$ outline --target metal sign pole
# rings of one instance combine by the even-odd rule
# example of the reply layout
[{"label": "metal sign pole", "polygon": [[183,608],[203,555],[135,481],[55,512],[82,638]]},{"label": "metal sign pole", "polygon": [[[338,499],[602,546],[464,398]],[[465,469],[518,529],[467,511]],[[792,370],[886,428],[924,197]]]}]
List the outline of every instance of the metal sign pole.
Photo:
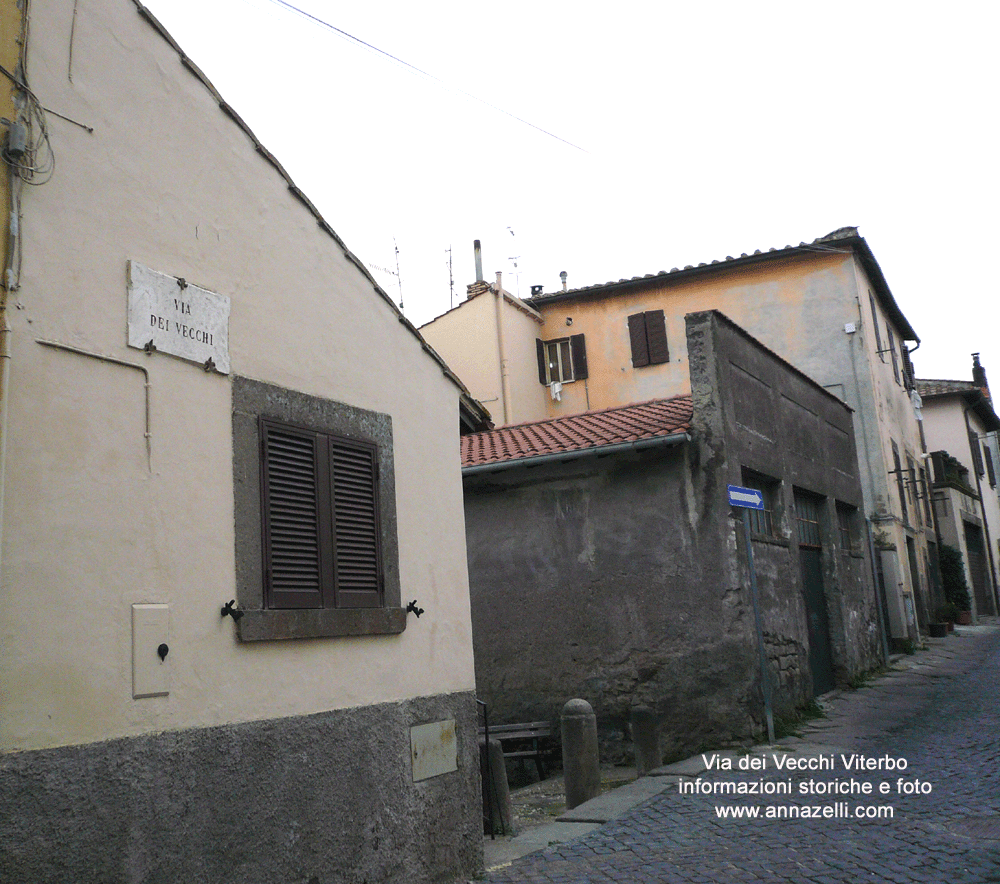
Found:
[{"label": "metal sign pole", "polygon": [[742,513],[744,532],[750,578],[752,602],[759,650],[763,696],[769,743],[773,744],[775,740],[769,667],[767,661],[764,642],[759,604],[753,552],[751,538],[749,510],[743,507]]}]

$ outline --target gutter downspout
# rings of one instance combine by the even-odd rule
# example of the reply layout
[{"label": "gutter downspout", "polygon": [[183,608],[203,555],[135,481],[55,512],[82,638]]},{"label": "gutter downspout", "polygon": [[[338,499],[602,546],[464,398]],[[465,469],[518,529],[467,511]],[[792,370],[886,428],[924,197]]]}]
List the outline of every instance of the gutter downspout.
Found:
[{"label": "gutter downspout", "polygon": [[12,332],[7,319],[6,302],[0,312],[0,574],[2,574],[3,550],[4,502],[6,463],[7,433],[10,368],[11,361],[10,342]]},{"label": "gutter downspout", "polygon": [[511,423],[510,414],[510,401],[511,397],[507,362],[505,350],[503,327],[503,301],[502,276],[501,271],[496,271],[496,286],[494,291],[497,338],[501,378],[501,398],[503,410],[503,417],[504,425]]},{"label": "gutter downspout", "polygon": [[[930,510],[937,551],[936,560],[930,565],[936,572],[936,587],[938,591],[939,598],[933,600],[936,608],[943,599],[943,580],[940,567],[940,555],[943,543],[933,491],[934,480],[933,471],[933,466],[930,462],[925,433],[922,411],[917,417],[924,475],[924,492]],[[911,399],[914,394],[919,398],[919,393],[916,386],[915,370],[913,370],[912,361],[908,359],[910,367],[913,372],[909,380],[911,384]],[[919,349],[921,343],[918,339],[916,347],[906,348],[907,356]],[[919,506],[919,500],[915,500],[915,506]],[[914,487],[916,488],[916,476],[914,476]]]},{"label": "gutter downspout", "polygon": [[521,458],[486,464],[481,464],[462,468],[462,478],[483,473],[503,471],[518,467],[532,467],[549,463],[573,461],[589,456],[602,457],[612,454],[666,447],[692,441],[689,433],[678,433],[672,435],[643,440],[613,444],[586,449]]}]

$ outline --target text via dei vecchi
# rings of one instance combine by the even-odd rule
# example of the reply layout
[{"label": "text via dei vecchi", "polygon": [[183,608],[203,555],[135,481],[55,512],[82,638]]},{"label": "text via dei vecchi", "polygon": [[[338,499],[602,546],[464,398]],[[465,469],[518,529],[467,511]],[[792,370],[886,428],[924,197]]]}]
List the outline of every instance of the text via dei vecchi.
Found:
[{"label": "text via dei vecchi", "polygon": [[224,375],[229,372],[228,328],[230,309],[229,297],[211,292],[172,276],[155,271],[131,260],[128,267],[128,345],[135,348],[160,351],[213,368]]}]

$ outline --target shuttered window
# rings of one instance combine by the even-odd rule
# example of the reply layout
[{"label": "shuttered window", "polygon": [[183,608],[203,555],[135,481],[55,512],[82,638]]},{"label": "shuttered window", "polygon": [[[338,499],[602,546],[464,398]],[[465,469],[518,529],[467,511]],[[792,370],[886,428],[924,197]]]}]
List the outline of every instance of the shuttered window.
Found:
[{"label": "shuttered window", "polygon": [[991,451],[989,447],[984,447],[983,450],[990,488],[995,488],[997,484],[996,473],[993,459]]},{"label": "shuttered window", "polygon": [[900,378],[899,367],[896,349],[895,338],[892,328],[887,323],[886,328],[888,343],[888,349],[890,354],[894,377],[897,384],[900,383]]},{"label": "shuttered window", "polygon": [[971,454],[973,462],[973,466],[976,474],[981,477],[985,475],[984,463],[981,452],[982,450],[976,433],[970,431],[968,435]]},{"label": "shuttered window", "polygon": [[378,607],[382,604],[382,575],[379,536],[377,448],[371,444],[261,418],[262,510],[266,605],[271,608]]},{"label": "shuttered window", "polygon": [[548,341],[536,340],[539,380],[540,384],[547,385],[552,383],[586,379],[588,372],[585,337],[582,333],[565,338]]},{"label": "shuttered window", "polygon": [[633,366],[638,367],[669,362],[669,352],[663,310],[653,310],[628,316],[628,324]]},{"label": "shuttered window", "polygon": [[885,359],[880,332],[878,311],[877,310],[875,300],[870,290],[869,295],[876,349],[880,359],[884,362]]}]

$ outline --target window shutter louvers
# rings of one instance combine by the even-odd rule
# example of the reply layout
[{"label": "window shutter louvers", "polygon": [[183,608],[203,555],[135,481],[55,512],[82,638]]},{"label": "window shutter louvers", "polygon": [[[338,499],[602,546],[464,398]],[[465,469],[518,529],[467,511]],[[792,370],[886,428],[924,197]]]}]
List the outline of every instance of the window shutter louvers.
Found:
[{"label": "window shutter louvers", "polygon": [[901,351],[903,366],[904,387],[908,391],[912,390],[915,385],[915,377],[912,363],[909,352],[903,343],[901,343]]},{"label": "window shutter louvers", "polygon": [[628,317],[628,322],[633,367],[642,367],[650,364],[646,333],[645,313],[638,313]]},{"label": "window shutter louvers", "polygon": [[315,434],[262,423],[262,436],[264,449],[262,482],[264,495],[265,582],[269,606],[287,608],[322,607],[324,592],[324,551],[322,523],[323,485],[318,474],[317,439]]},{"label": "window shutter louvers", "polygon": [[570,336],[570,344],[573,374],[573,379],[586,379],[588,376],[588,371],[585,341],[585,336],[581,334]]},{"label": "window shutter louvers", "polygon": [[989,483],[992,488],[996,488],[996,475],[994,463],[991,451],[989,447],[983,447],[983,453],[985,458],[985,462]]},{"label": "window shutter louvers", "polygon": [[544,342],[540,339],[536,339],[536,349],[538,365],[539,381],[542,385],[547,385],[546,359]]},{"label": "window shutter louvers", "polygon": [[338,607],[378,607],[381,603],[381,583],[376,452],[369,447],[344,444],[341,440],[330,440],[331,454],[336,556],[334,572]]},{"label": "window shutter louvers", "polygon": [[981,477],[985,475],[980,446],[977,436],[974,432],[969,432],[969,440],[972,456],[974,469],[977,475]]},{"label": "window shutter louvers", "polygon": [[655,310],[644,313],[648,351],[649,364],[659,364],[669,362],[669,354],[664,315],[664,310]]}]

